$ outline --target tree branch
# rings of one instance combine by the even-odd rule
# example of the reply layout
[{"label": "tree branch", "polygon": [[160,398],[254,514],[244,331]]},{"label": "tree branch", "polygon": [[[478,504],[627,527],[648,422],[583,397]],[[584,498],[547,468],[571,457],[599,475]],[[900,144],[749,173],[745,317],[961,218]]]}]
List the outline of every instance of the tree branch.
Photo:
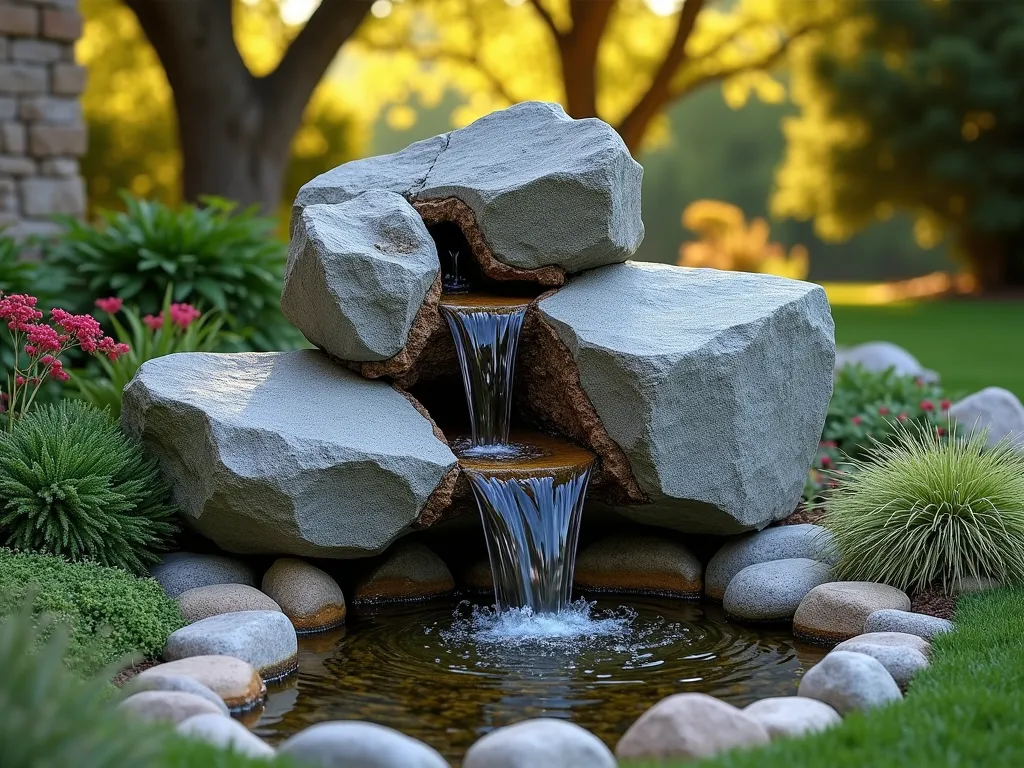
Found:
[{"label": "tree branch", "polygon": [[742,73],[769,68],[778,62],[785,54],[792,43],[801,37],[811,32],[822,28],[827,25],[809,24],[799,28],[781,42],[778,48],[760,59],[732,67],[724,68],[707,74],[687,84],[681,88],[673,89],[665,103],[670,103],[712,82],[717,82]]},{"label": "tree branch", "polygon": [[559,29],[553,17],[542,3],[542,0],[530,0],[530,2],[547,27],[548,27],[558,41],[563,37],[563,33]]},{"label": "tree branch", "polygon": [[297,111],[300,120],[303,108],[341,47],[354,33],[368,12],[371,4],[370,0],[323,0],[292,42],[275,70],[262,79],[261,85],[268,100],[278,109]]},{"label": "tree branch", "polygon": [[672,79],[686,58],[685,46],[694,28],[697,17],[702,9],[704,0],[685,0],[679,15],[675,35],[661,64],[656,72],[648,89],[618,126],[618,131],[626,144],[632,151],[636,149],[650,121],[661,109],[668,97]]}]

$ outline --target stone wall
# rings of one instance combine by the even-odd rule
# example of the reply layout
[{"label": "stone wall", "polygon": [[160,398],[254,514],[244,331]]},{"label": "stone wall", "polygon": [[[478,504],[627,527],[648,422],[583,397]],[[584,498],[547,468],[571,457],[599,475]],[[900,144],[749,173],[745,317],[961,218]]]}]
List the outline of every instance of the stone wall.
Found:
[{"label": "stone wall", "polygon": [[85,213],[85,189],[77,160],[86,150],[87,137],[79,98],[85,87],[86,70],[74,62],[74,43],[82,33],[82,18],[77,9],[77,0],[0,0],[0,227],[15,237],[48,233],[56,229],[49,217],[56,213],[80,216]]}]

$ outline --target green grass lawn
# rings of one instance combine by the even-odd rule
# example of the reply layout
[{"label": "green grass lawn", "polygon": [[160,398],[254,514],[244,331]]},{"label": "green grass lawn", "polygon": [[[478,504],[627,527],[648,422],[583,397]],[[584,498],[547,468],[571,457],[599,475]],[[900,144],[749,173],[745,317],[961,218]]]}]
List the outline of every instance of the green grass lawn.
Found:
[{"label": "green grass lawn", "polygon": [[952,394],[968,394],[988,386],[1001,386],[1011,391],[1024,401],[1024,302],[968,300],[877,306],[834,306],[832,310],[836,326],[836,342],[842,346],[877,340],[890,341],[907,349],[925,366],[938,372],[946,389]]},{"label": "green grass lawn", "polygon": [[[829,731],[800,739],[781,740],[764,749],[735,751],[712,760],[685,763],[687,768],[1008,768],[1024,765],[1024,650],[1024,589],[996,591],[964,598],[957,609],[957,631],[937,637],[933,644],[931,665],[915,678],[905,699],[888,707],[847,717],[843,724]],[[646,763],[623,763],[624,768],[682,768],[682,762]]]}]

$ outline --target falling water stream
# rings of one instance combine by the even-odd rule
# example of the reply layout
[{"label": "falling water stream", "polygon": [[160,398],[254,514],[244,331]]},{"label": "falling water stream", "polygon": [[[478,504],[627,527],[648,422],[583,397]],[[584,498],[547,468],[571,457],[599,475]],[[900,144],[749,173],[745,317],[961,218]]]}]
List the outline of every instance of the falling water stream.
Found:
[{"label": "falling water stream", "polygon": [[489,557],[498,611],[527,609],[533,614],[558,614],[569,605],[576,548],[584,500],[595,455],[566,441],[539,435],[510,442],[512,388],[519,337],[530,300],[466,294],[442,296],[441,308],[452,332],[469,409],[471,432],[470,440],[455,443],[461,464],[471,484],[481,516]]}]

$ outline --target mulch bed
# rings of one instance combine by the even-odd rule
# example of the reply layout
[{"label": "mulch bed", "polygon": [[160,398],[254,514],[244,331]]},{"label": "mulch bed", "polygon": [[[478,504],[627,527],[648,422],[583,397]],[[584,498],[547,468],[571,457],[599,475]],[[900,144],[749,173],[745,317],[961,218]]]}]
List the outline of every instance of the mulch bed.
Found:
[{"label": "mulch bed", "polygon": [[777,525],[790,525],[805,524],[809,523],[818,525],[824,516],[824,509],[820,507],[808,507],[801,503],[791,515],[775,523]]},{"label": "mulch bed", "polygon": [[952,620],[955,612],[956,597],[945,594],[939,588],[931,588],[917,592],[911,596],[912,611],[929,615],[940,618]]},{"label": "mulch bed", "polygon": [[138,674],[145,670],[158,665],[160,662],[156,660],[144,660],[123,669],[116,674],[112,681],[115,686],[119,688],[124,686],[130,680]]}]

